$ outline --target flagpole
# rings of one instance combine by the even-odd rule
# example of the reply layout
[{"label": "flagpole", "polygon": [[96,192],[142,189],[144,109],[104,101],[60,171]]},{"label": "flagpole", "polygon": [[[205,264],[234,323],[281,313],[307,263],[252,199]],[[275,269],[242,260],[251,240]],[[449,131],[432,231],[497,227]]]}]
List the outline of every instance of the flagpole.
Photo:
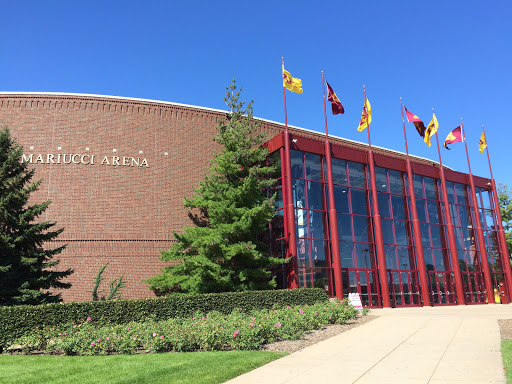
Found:
[{"label": "flagpole", "polygon": [[366,108],[366,95],[365,86],[363,86],[364,90],[364,112],[365,112],[369,146],[368,153],[368,162],[370,170],[370,178],[372,193],[373,213],[375,232],[375,237],[377,250],[378,266],[381,286],[382,302],[384,308],[389,308],[391,305],[389,291],[389,285],[386,264],[382,231],[381,217],[379,211],[374,162],[373,153],[370,138],[370,127],[368,121],[368,112]]},{"label": "flagpole", "polygon": [[[288,271],[288,288],[299,288],[298,275],[297,244],[296,240],[295,219],[295,210],[293,202],[291,171],[291,162],[290,139],[288,130],[287,117],[286,89],[283,83],[284,106],[285,118],[284,147],[285,145],[285,182],[286,204],[286,212],[285,210],[288,231],[287,236],[288,243],[287,250],[287,258],[291,259]],[[284,69],[284,57],[282,57],[282,65]]]},{"label": "flagpole", "polygon": [[[492,169],[491,165],[489,152],[488,145],[486,145],[486,149],[490,172],[491,178],[491,186],[496,216],[498,229],[498,245],[501,250],[502,264],[504,268],[507,281],[509,298],[512,293],[512,269],[510,263],[510,258],[507,245],[506,236],[503,229],[503,223],[501,214],[498,194],[495,181],[493,177]],[[485,138],[485,127],[482,125],[484,136]]]},{"label": "flagpole", "polygon": [[486,288],[487,298],[487,303],[495,303],[494,293],[487,254],[485,245],[486,243],[481,225],[480,214],[474,181],[471,169],[464,126],[462,118],[461,119],[461,123],[462,133],[464,140],[465,147],[468,164],[470,185],[473,204],[478,242],[478,246],[480,255]]},{"label": "flagpole", "polygon": [[[454,275],[458,305],[466,305],[465,299],[461,277],[461,273],[458,258],[457,247],[453,225],[451,218],[448,195],[445,176],[443,168],[437,130],[436,133],[436,139],[439,158],[439,170],[441,182],[446,224],[446,228],[448,232],[448,236],[452,266]],[[434,109],[432,109],[432,110],[434,114]]]},{"label": "flagpole", "polygon": [[408,181],[408,185],[411,204],[411,209],[413,218],[414,240],[416,248],[417,261],[420,280],[421,293],[423,304],[423,306],[430,305],[430,292],[428,282],[423,249],[420,226],[417,212],[417,208],[414,187],[412,168],[409,155],[403,108],[402,98],[400,98],[401,109],[406,151],[407,160],[406,158]]},{"label": "flagpole", "polygon": [[336,298],[340,300],[343,299],[343,287],[341,265],[338,228],[337,222],[337,213],[335,208],[335,204],[332,169],[331,146],[329,141],[327,119],[325,93],[325,83],[324,74],[322,70],[323,100],[326,136],[325,143],[325,154],[327,170],[328,186],[330,228],[331,238],[332,259],[332,263],[334,271],[335,289]]}]

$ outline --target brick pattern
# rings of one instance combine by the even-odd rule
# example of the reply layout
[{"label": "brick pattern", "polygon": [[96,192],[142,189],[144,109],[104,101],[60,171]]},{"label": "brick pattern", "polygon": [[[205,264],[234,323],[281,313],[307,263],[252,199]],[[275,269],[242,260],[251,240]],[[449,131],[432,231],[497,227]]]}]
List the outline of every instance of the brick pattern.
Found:
[{"label": "brick pattern", "polygon": [[[40,154],[47,160],[47,154],[68,155],[77,154],[95,156],[94,164],[34,164],[37,179],[43,180],[40,189],[32,196],[34,203],[50,199],[52,203],[42,219],[56,221],[59,227],[65,228],[59,239],[47,246],[69,244],[60,257],[60,269],[73,268],[76,272],[68,279],[74,286],[62,294],[66,301],[87,300],[91,295],[84,291],[92,289],[93,278],[100,265],[110,262],[105,274],[105,289],[111,279],[124,273],[128,283],[123,293],[124,298],[148,297],[152,296],[143,280],[156,274],[165,264],[157,259],[161,251],[169,248],[173,240],[172,232],[191,224],[183,207],[183,197],[192,195],[219,146],[213,140],[218,122],[226,116],[225,112],[165,103],[96,96],[33,94],[0,94],[0,126],[8,126],[27,156],[33,154],[34,159]],[[146,158],[149,167],[100,165],[103,156],[118,156],[122,164],[122,157]],[[269,138],[283,131],[284,125],[263,121],[260,128]],[[291,132],[322,141],[322,134],[290,128]],[[335,138],[332,143],[361,148],[366,146]],[[392,156],[404,157],[391,151],[376,150]]]}]

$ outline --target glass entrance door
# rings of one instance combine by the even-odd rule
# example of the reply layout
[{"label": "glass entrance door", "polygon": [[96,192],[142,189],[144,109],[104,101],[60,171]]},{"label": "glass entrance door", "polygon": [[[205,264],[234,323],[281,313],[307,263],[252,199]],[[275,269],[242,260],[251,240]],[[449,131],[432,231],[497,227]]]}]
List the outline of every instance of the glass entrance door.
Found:
[{"label": "glass entrance door", "polygon": [[344,290],[344,296],[347,297],[349,293],[358,293],[361,298],[362,305],[372,308],[378,308],[382,307],[380,297],[380,293],[378,281],[378,270],[373,269],[342,268],[342,275]]},{"label": "glass entrance door", "polygon": [[391,303],[393,307],[410,306],[421,306],[421,299],[418,280],[418,274],[417,270],[388,270],[388,277]]},{"label": "glass entrance door", "polygon": [[428,280],[430,291],[431,301],[434,306],[445,305],[456,305],[456,299],[454,279],[453,272],[447,271],[429,271],[428,276]]},{"label": "glass entrance door", "polygon": [[463,285],[466,304],[483,304],[487,303],[487,291],[485,286],[484,277],[482,272],[462,272]]}]

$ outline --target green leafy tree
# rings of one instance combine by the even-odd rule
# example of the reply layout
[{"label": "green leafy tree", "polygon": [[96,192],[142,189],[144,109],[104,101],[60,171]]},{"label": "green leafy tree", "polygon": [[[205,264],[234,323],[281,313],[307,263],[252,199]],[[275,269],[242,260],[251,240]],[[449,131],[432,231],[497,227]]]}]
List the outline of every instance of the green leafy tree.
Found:
[{"label": "green leafy tree", "polygon": [[59,271],[53,270],[59,261],[52,258],[63,250],[64,246],[53,249],[42,248],[44,243],[56,238],[64,229],[50,230],[55,226],[54,222],[37,220],[48,207],[50,200],[40,204],[28,205],[30,194],[38,189],[40,182],[30,183],[34,173],[34,169],[29,169],[27,163],[22,163],[22,147],[12,140],[8,128],[3,128],[0,132],[0,305],[37,304],[56,302],[61,301],[61,295],[49,292],[51,288],[65,289],[70,288],[71,284],[60,281],[70,275],[73,270]]},{"label": "green leafy tree", "polygon": [[257,133],[259,122],[253,119],[252,102],[246,103],[240,100],[240,92],[233,81],[227,89],[225,100],[230,110],[226,119],[219,124],[215,141],[222,146],[221,152],[216,155],[208,172],[200,184],[193,198],[185,198],[184,207],[190,210],[189,215],[195,226],[185,228],[182,234],[174,233],[177,243],[161,255],[160,260],[176,262],[163,270],[161,274],[148,279],[151,288],[158,294],[170,292],[181,292],[198,293],[271,289],[276,285],[269,268],[283,263],[283,259],[270,257],[267,251],[267,245],[262,239],[262,234],[268,230],[268,225],[274,216],[274,196],[269,197],[266,190],[277,181],[269,176],[275,175],[276,167],[266,163],[268,149],[261,147],[265,136]]},{"label": "green leafy tree", "polygon": [[506,236],[509,255],[512,255],[512,189],[509,189],[507,185],[500,182],[497,187],[498,197],[503,224],[503,228]]}]

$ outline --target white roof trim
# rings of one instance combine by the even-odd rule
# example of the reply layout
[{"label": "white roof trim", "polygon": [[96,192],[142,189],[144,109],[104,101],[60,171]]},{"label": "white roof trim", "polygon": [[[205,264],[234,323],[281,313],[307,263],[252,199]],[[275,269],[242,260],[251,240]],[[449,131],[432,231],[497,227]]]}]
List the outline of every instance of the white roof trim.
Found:
[{"label": "white roof trim", "polygon": [[[53,92],[14,92],[0,91],[0,95],[39,95],[62,96],[89,97],[118,100],[125,100],[150,103],[154,104],[155,103],[175,106],[192,108],[214,112],[226,113],[229,111],[211,108],[165,101],[148,99],[137,98],[117,96],[79,93]],[[330,135],[330,137],[365,146],[369,144],[337,136]],[[289,127],[308,132],[322,135],[324,133],[291,125],[288,125]],[[373,147],[402,155],[406,155],[405,153],[387,148],[373,145]],[[434,163],[439,165],[439,162],[426,158],[414,155],[410,155],[410,157]],[[258,120],[282,126],[285,124],[274,121],[256,117]],[[449,169],[452,168],[444,166]]]}]

